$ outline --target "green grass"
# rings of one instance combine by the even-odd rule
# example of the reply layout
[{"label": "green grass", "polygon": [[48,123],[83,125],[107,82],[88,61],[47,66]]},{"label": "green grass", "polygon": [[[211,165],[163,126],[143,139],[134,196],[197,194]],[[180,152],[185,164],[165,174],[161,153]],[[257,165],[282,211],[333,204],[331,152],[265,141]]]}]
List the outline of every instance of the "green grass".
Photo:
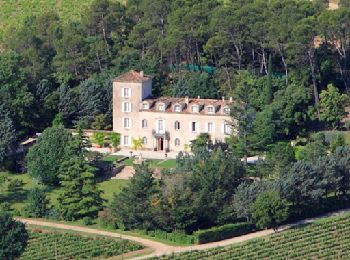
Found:
[{"label": "green grass", "polygon": [[[20,211],[24,206],[26,202],[27,196],[30,189],[35,186],[37,182],[30,177],[29,174],[14,174],[6,172],[1,172],[0,174],[7,177],[11,180],[12,179],[19,179],[23,181],[24,185],[22,189],[15,192],[8,192],[6,188],[7,184],[5,184],[2,191],[0,194],[0,203],[6,202],[10,203],[12,209]],[[125,187],[129,181],[127,180],[112,180],[108,179],[110,180],[105,180],[99,183],[98,184],[99,189],[103,191],[102,196],[106,201],[105,203],[108,204],[113,197],[113,194],[121,191],[123,187]],[[60,188],[49,188],[48,195],[51,205],[56,205],[58,196],[60,192]]]},{"label": "green grass", "polygon": [[81,233],[76,233],[45,229],[43,230],[33,229],[30,233],[30,239],[26,248],[20,259],[31,259],[79,259],[106,258],[119,255],[133,251],[143,249],[143,246],[127,240],[98,236],[84,235]]},{"label": "green grass", "polygon": [[214,248],[206,251],[194,251],[168,256],[164,256],[156,259],[249,259],[339,259],[350,259],[350,214],[346,213],[336,217],[325,218],[311,224],[304,225],[261,238],[253,239],[246,242],[231,246]]},{"label": "green grass", "polygon": [[99,189],[103,191],[102,196],[103,199],[107,200],[107,203],[110,202],[113,197],[113,194],[121,192],[122,188],[126,186],[129,182],[129,180],[107,180],[98,184]]},{"label": "green grass", "polygon": [[109,155],[105,157],[101,160],[108,162],[113,162],[124,157],[124,156],[113,155]]},{"label": "green grass", "polygon": [[172,169],[170,168],[175,168],[176,166],[176,160],[174,159],[169,159],[167,160],[162,162],[158,164],[159,167],[163,168]]}]

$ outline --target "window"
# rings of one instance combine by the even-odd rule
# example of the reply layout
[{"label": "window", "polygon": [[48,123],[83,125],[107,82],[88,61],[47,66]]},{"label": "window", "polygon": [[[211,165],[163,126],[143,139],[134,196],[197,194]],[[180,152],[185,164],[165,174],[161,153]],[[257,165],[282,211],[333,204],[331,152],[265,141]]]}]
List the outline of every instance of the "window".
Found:
[{"label": "window", "polygon": [[214,107],[213,106],[209,106],[207,107],[207,111],[209,114],[213,114],[214,112]]},{"label": "window", "polygon": [[122,88],[122,96],[125,97],[130,97],[131,95],[131,89],[129,88]]},{"label": "window", "polygon": [[210,122],[209,122],[207,126],[207,129],[208,133],[214,133],[214,124]]},{"label": "window", "polygon": [[175,140],[175,146],[180,146],[180,140],[181,139],[177,138]]},{"label": "window", "polygon": [[147,143],[147,139],[148,138],[144,137],[142,139],[142,144],[146,145]]},{"label": "window", "polygon": [[131,112],[131,103],[129,102],[123,102],[123,104],[122,111],[125,112]]},{"label": "window", "polygon": [[123,138],[123,142],[124,146],[130,146],[130,137],[128,136],[124,136]]},{"label": "window", "polygon": [[158,120],[158,132],[164,132],[165,128],[164,130],[164,120]]},{"label": "window", "polygon": [[131,126],[131,119],[129,118],[123,118],[123,127],[126,128],[130,128]]},{"label": "window", "polygon": [[225,124],[224,127],[224,133],[227,134],[231,134],[232,130],[232,129],[231,125],[227,124]]},{"label": "window", "polygon": [[142,106],[143,109],[149,109],[149,104],[147,103],[143,103]]},{"label": "window", "polygon": [[177,112],[181,112],[181,106],[179,105],[175,105],[174,107],[174,111]]},{"label": "window", "polygon": [[165,109],[165,105],[163,104],[159,104],[158,109],[160,111],[164,111]]},{"label": "window", "polygon": [[142,121],[142,128],[147,128],[147,121],[148,120],[144,119]]},{"label": "window", "polygon": [[179,121],[175,121],[175,122],[174,126],[175,130],[179,130],[180,128],[180,122]]},{"label": "window", "polygon": [[196,122],[192,122],[191,125],[191,131],[193,132],[197,132],[197,123]]},{"label": "window", "polygon": [[230,113],[230,108],[226,107],[223,109],[223,111],[225,115],[229,115]]},{"label": "window", "polygon": [[199,112],[199,108],[198,105],[194,105],[193,107],[192,105],[192,112],[194,113],[198,113]]}]

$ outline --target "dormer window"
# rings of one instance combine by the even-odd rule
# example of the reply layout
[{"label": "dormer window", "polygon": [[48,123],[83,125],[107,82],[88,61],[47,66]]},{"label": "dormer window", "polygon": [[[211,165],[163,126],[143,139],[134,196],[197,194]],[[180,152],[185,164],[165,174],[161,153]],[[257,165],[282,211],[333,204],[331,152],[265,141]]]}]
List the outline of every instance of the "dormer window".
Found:
[{"label": "dormer window", "polygon": [[159,104],[158,107],[159,112],[160,111],[164,111],[165,109],[165,105],[163,104]]},{"label": "dormer window", "polygon": [[149,104],[147,103],[143,103],[142,106],[142,108],[146,110],[149,109]]},{"label": "dormer window", "polygon": [[181,106],[179,105],[175,105],[174,107],[174,111],[177,112],[181,112]]},{"label": "dormer window", "polygon": [[230,115],[230,108],[228,107],[224,107],[223,112],[225,115]]},{"label": "dormer window", "polygon": [[198,105],[194,105],[193,107],[192,105],[192,112],[194,113],[198,113],[199,111],[199,106]]},{"label": "dormer window", "polygon": [[207,113],[210,114],[214,114],[214,110],[215,111],[213,106],[208,106],[207,109]]}]

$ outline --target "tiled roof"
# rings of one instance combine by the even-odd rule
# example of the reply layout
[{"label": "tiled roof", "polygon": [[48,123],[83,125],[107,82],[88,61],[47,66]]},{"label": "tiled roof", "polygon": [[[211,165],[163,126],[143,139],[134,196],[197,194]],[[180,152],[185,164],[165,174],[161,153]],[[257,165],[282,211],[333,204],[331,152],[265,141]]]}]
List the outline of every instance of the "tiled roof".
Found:
[{"label": "tiled roof", "polygon": [[[198,99],[188,98],[184,98],[164,97],[156,98],[146,99],[141,102],[149,104],[149,109],[139,109],[142,111],[163,112],[157,109],[159,104],[165,104],[166,106],[164,113],[190,113],[197,114],[220,115],[224,115],[222,108],[226,107],[230,108],[233,102],[232,100],[218,99],[204,99],[196,98]],[[181,112],[174,112],[174,106],[178,104],[182,105]],[[192,112],[191,105],[199,105],[199,112]],[[207,107],[214,106],[214,113],[208,113]]]},{"label": "tiled roof", "polygon": [[133,70],[130,71],[119,76],[112,81],[117,82],[124,82],[137,83],[141,83],[149,80],[153,78],[152,77],[145,75],[144,75],[142,71],[140,72]]}]

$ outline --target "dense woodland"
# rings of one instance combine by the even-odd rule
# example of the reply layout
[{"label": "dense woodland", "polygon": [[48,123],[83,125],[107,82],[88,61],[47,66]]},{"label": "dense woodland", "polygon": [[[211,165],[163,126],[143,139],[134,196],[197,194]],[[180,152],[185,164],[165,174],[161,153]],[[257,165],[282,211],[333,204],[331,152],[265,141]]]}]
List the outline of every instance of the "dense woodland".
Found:
[{"label": "dense woodland", "polygon": [[[350,151],[345,139],[339,135],[329,140],[322,131],[350,127],[342,122],[350,94],[350,1],[341,0],[339,10],[328,11],[328,1],[286,0],[233,0],[229,1],[197,0],[128,0],[125,5],[106,0],[95,0],[91,6],[82,11],[82,20],[73,22],[62,20],[57,14],[50,12],[28,17],[22,26],[3,37],[0,59],[0,161],[5,168],[12,151],[20,141],[33,133],[45,130],[27,156],[27,168],[32,177],[48,187],[60,187],[63,191],[58,198],[58,205],[49,208],[44,188],[31,191],[25,213],[30,216],[72,220],[97,217],[115,228],[172,231],[179,231],[189,234],[200,229],[241,222],[252,223],[259,228],[274,227],[284,221],[307,216],[347,205],[350,188]],[[129,185],[106,206],[96,185],[97,159],[84,150],[81,128],[110,129],[112,106],[112,78],[131,69],[142,70],[154,77],[154,95],[217,98],[233,96],[234,102],[231,112],[238,135],[228,138],[226,144],[211,144],[208,150],[209,136],[201,134],[193,144],[192,154],[182,153],[178,155],[176,168],[163,173],[162,180],[152,178],[152,170],[145,165],[136,168],[136,173]],[[262,153],[266,159],[250,166],[241,158]],[[80,134],[74,137],[64,128],[77,128]],[[291,139],[298,145],[292,148]]]}]

